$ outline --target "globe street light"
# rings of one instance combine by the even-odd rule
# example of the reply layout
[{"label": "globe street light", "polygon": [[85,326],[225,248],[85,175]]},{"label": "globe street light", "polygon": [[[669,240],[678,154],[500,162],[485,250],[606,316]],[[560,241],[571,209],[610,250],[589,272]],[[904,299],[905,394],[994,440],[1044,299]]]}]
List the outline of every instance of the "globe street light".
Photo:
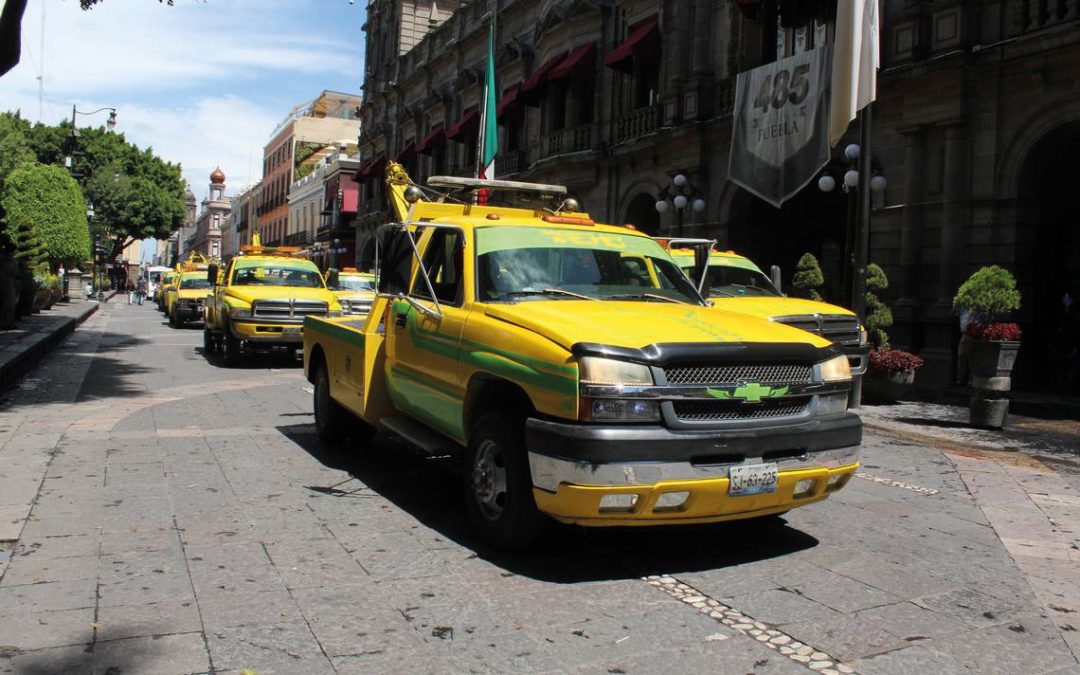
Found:
[{"label": "globe street light", "polygon": [[673,177],[671,185],[666,185],[658,196],[654,207],[659,214],[664,214],[674,207],[677,220],[677,235],[682,237],[684,214],[688,206],[696,213],[701,213],[705,211],[707,203],[696,188],[691,185],[686,175],[680,172]]},{"label": "globe street light", "polygon": [[110,113],[106,123],[106,128],[108,133],[112,133],[115,129],[117,122],[117,112],[115,108],[109,107],[104,107],[88,112],[78,111],[75,105],[73,105],[72,112],[72,125],[71,132],[68,138],[68,151],[65,156],[64,165],[74,173],[73,161],[77,151],[77,140],[79,136],[77,126],[77,115],[90,116],[108,110]]}]

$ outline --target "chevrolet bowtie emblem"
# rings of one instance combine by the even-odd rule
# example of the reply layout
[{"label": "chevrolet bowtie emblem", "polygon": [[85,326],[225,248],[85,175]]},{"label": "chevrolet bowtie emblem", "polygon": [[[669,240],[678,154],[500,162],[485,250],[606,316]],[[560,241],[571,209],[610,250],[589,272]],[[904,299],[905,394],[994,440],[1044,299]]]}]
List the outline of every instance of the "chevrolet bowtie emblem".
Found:
[{"label": "chevrolet bowtie emblem", "polygon": [[789,390],[789,386],[774,388],[754,382],[740,384],[732,390],[727,390],[708,388],[707,393],[712,397],[723,400],[738,400],[750,403],[760,402],[765,399],[781,397],[787,394]]}]

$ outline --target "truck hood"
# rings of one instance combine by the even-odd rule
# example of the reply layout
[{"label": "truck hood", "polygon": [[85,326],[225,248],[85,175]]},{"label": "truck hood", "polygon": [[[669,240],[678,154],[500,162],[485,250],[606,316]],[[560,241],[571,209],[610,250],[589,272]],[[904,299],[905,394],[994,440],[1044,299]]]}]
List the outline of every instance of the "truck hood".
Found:
[{"label": "truck hood", "polygon": [[568,350],[576,343],[593,343],[635,349],[662,343],[803,343],[818,347],[829,346],[828,341],[798,329],[743,314],[707,307],[659,302],[554,300],[525,302],[505,305],[489,305],[485,307],[487,315],[527,329],[550,339]]},{"label": "truck hood", "polygon": [[716,307],[725,310],[742,313],[765,319],[776,317],[819,314],[829,315],[855,316],[853,312],[845,308],[827,303],[805,299],[786,297],[712,297]]},{"label": "truck hood", "polygon": [[207,289],[185,289],[177,291],[178,298],[183,299],[198,299],[207,297],[211,291]]},{"label": "truck hood", "polygon": [[333,293],[323,288],[313,288],[278,286],[244,286],[242,287],[229,287],[226,292],[228,298],[234,298],[242,302],[249,304],[256,300],[265,300],[288,299],[321,301],[329,303],[329,309],[339,309],[340,307]]}]

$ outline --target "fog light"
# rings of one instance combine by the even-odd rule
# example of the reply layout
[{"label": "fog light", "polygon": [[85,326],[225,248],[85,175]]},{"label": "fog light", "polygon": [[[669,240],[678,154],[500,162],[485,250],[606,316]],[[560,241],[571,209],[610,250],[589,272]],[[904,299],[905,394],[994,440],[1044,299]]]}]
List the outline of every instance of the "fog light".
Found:
[{"label": "fog light", "polygon": [[659,419],[659,402],[651,400],[625,399],[597,399],[592,401],[591,416],[592,421],[654,421]]},{"label": "fog light", "polygon": [[668,492],[661,494],[656,503],[653,511],[670,511],[679,510],[685,505],[690,493],[687,491],[681,491],[677,492]]},{"label": "fog light", "polygon": [[833,474],[828,478],[826,490],[831,491],[841,488],[845,484],[849,474]]},{"label": "fog light", "polygon": [[795,485],[793,493],[795,497],[807,496],[813,490],[815,482],[813,479],[803,479],[798,481]]},{"label": "fog light", "polygon": [[631,512],[634,508],[638,499],[638,494],[608,494],[601,498],[599,510],[602,512]]}]

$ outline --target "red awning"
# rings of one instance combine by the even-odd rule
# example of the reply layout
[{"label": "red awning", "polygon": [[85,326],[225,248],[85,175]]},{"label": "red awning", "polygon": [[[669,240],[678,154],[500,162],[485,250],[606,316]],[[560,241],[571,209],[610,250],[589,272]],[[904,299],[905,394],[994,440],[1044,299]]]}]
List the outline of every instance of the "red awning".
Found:
[{"label": "red awning", "polygon": [[587,68],[591,69],[596,46],[596,42],[591,42],[573,49],[565,59],[549,73],[548,80],[554,80],[564,78],[575,74],[579,68],[583,69]]},{"label": "red awning", "polygon": [[638,26],[625,41],[619,47],[607,54],[605,58],[605,65],[619,70],[628,71],[632,66],[632,58],[639,53],[647,53],[651,47],[659,47],[659,40],[658,17],[653,17]]},{"label": "red awning", "polygon": [[446,137],[445,131],[441,123],[434,127],[430,133],[416,147],[417,152],[423,154],[428,154],[436,148],[444,145]]},{"label": "red awning", "polygon": [[500,119],[507,114],[513,113],[520,108],[520,97],[521,85],[519,84],[509,89],[503,97],[498,101],[496,112],[496,118]]},{"label": "red awning", "polygon": [[471,135],[479,129],[479,106],[472,106],[465,111],[461,118],[450,129],[445,136],[449,140],[457,140],[461,134]]},{"label": "red awning", "polygon": [[537,101],[544,85],[546,84],[550,72],[565,60],[567,54],[564,52],[555,57],[550,59],[537,69],[533,73],[521,86],[521,94],[525,103],[532,104]]},{"label": "red awning", "polygon": [[393,160],[400,163],[403,162],[407,162],[414,158],[416,154],[416,142],[410,141],[397,155]]},{"label": "red awning", "polygon": [[342,193],[342,204],[341,209],[342,213],[356,213],[358,208],[359,200],[359,191],[357,183],[343,176],[341,176],[340,186]]}]

